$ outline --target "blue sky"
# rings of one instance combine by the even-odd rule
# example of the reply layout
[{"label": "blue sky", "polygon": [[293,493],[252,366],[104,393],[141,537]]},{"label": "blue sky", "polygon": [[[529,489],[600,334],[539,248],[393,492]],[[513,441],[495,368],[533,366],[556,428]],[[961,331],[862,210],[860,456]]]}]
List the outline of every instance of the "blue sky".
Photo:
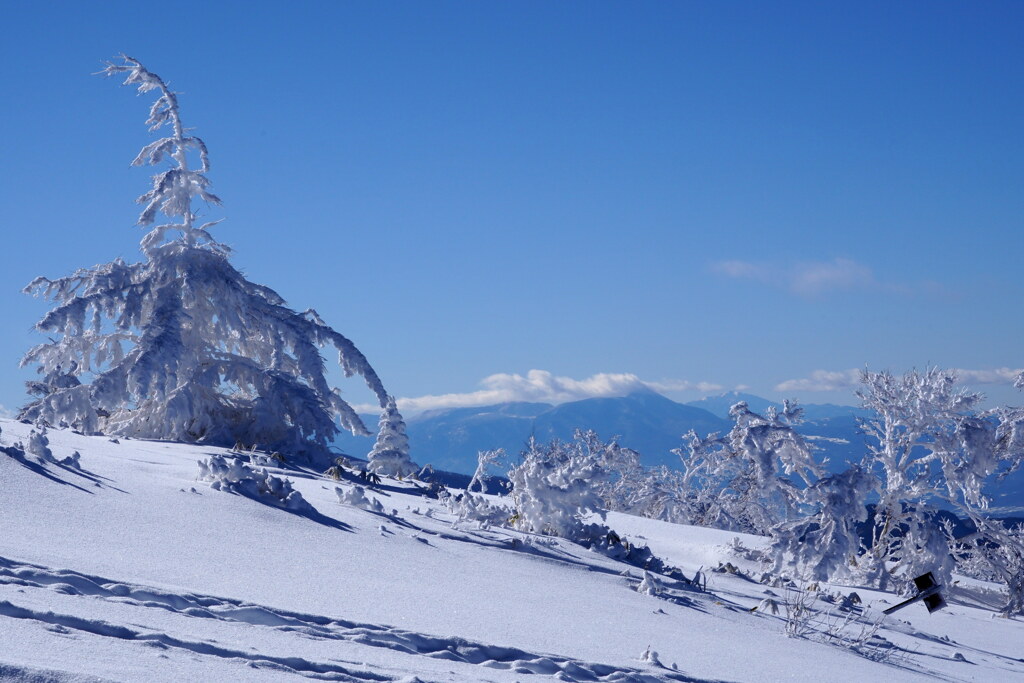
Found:
[{"label": "blue sky", "polygon": [[[134,198],[146,190],[148,173],[127,165],[150,137],[143,124],[149,100],[92,74],[119,51],[136,57],[180,90],[183,118],[210,146],[213,189],[225,202],[204,215],[225,218],[216,235],[236,249],[234,261],[255,281],[274,287],[297,309],[312,307],[363,350],[393,393],[417,408],[513,398],[557,400],[616,392],[647,381],[677,400],[740,386],[769,397],[796,396],[807,402],[848,401],[852,368],[958,367],[996,401],[1021,402],[1003,370],[1023,367],[1020,265],[1024,208],[1024,3],[609,2],[142,3],[8,5],[2,71],[4,263],[0,285],[6,332],[0,340],[0,404],[12,408],[24,401],[19,356],[38,340],[29,329],[47,306],[18,292],[35,275],[56,276],[116,257],[139,258]],[[356,404],[366,395],[349,381],[341,387]]]}]

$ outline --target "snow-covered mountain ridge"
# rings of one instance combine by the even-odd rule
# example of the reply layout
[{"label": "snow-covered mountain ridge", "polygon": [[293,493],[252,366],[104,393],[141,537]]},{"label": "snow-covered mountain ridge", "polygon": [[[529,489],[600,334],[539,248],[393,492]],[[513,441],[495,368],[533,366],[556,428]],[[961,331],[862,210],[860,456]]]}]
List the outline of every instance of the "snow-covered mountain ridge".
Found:
[{"label": "snow-covered mountain ridge", "polygon": [[[0,680],[169,680],[515,681],[529,674],[569,681],[852,680],[1024,680],[1023,621],[989,618],[1000,602],[990,586],[964,579],[952,590],[950,608],[930,616],[919,605],[882,620],[878,631],[853,643],[897,597],[856,587],[822,586],[816,593],[758,583],[757,537],[675,525],[610,513],[607,523],[632,543],[644,546],[691,578],[703,567],[707,591],[658,575],[645,582],[643,570],[558,539],[460,521],[421,485],[387,479],[364,494],[382,510],[341,503],[336,488],[349,495],[355,484],[330,480],[297,465],[268,468],[271,475],[287,477],[313,510],[297,513],[258,499],[214,489],[199,477],[198,461],[232,454],[203,446],[85,436],[52,429],[48,435],[56,461],[78,452],[80,467],[0,454],[2,532],[0,536]],[[804,638],[786,638],[786,606],[807,595],[813,612]],[[0,420],[2,446],[28,441],[30,425]],[[864,604],[844,609],[840,598],[856,591]],[[707,571],[728,561],[738,573]]]}]

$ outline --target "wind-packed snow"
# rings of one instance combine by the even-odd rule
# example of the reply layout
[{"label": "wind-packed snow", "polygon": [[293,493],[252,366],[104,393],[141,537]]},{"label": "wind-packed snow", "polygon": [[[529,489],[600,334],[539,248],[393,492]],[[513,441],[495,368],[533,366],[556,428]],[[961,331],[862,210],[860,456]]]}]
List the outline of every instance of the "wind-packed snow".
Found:
[{"label": "wind-packed snow", "polygon": [[[279,681],[312,679],[351,681],[627,681],[1024,680],[1024,621],[992,617],[1004,600],[997,586],[963,578],[948,591],[949,607],[930,616],[920,604],[883,618],[879,611],[901,598],[856,586],[762,585],[758,552],[769,542],[763,538],[610,513],[604,522],[634,547],[646,547],[690,580],[675,579],[556,538],[459,519],[424,483],[384,478],[379,486],[359,480],[347,470],[338,482],[310,469],[253,463],[252,456],[208,447],[47,431],[51,459],[13,446],[30,442],[32,426],[0,420],[0,516],[0,680],[95,681]],[[292,510],[277,497],[223,483],[280,480],[311,506]],[[61,463],[77,451],[79,468]],[[786,621],[800,607],[807,619]]]}]

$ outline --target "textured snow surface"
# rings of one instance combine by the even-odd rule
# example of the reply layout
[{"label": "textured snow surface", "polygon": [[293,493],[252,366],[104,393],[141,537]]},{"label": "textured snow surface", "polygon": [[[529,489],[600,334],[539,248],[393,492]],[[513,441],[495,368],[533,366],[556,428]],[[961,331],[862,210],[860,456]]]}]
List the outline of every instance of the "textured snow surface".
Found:
[{"label": "textured snow surface", "polygon": [[[311,679],[347,681],[633,681],[1024,680],[1024,620],[992,618],[987,606],[1000,604],[991,586],[964,580],[952,590],[950,608],[930,616],[918,605],[886,618],[862,654],[828,643],[820,631],[798,639],[785,636],[785,615],[748,611],[771,597],[782,606],[787,590],[758,583],[758,564],[750,558],[763,539],[716,531],[610,514],[607,523],[631,543],[644,545],[691,577],[703,566],[707,592],[657,574],[644,583],[644,571],[557,539],[460,522],[415,485],[385,478],[381,486],[364,487],[363,497],[378,504],[355,506],[354,482],[329,480],[300,468],[267,468],[274,477],[286,477],[312,508],[292,511],[265,499],[215,489],[199,479],[198,461],[231,454],[221,449],[125,439],[119,442],[50,429],[49,445],[57,462],[0,456],[0,681],[273,681]],[[869,620],[900,598],[855,587],[824,586],[812,599],[818,631],[827,630],[828,593],[859,593],[858,619]],[[30,426],[1,420],[3,446],[28,439]],[[81,470],[57,463],[78,450]],[[708,571],[726,561],[739,569],[735,574]]]}]

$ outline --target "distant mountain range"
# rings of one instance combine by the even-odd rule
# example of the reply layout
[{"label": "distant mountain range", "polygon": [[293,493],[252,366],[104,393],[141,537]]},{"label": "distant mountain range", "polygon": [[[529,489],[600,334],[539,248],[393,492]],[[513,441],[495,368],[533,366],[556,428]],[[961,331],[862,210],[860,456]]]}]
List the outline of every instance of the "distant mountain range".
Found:
[{"label": "distant mountain range", "polygon": [[[570,440],[575,429],[592,429],[607,441],[617,435],[619,444],[639,451],[644,465],[679,468],[679,458],[670,451],[683,446],[682,436],[692,429],[701,435],[727,432],[733,427],[727,411],[737,402],[746,401],[752,410],[761,414],[770,406],[782,407],[758,396],[736,392],[729,392],[684,404],[676,402],[653,391],[643,390],[623,397],[588,399],[556,405],[519,402],[480,407],[433,410],[408,418],[407,425],[412,459],[421,465],[431,464],[436,469],[465,475],[472,474],[476,467],[477,451],[501,448],[514,457],[523,450],[531,435],[543,442],[556,438]],[[857,407],[828,404],[804,404],[804,422],[797,430],[819,448],[819,458],[827,459],[826,470],[840,472],[851,462],[860,460],[866,451],[865,439],[858,429],[858,419],[869,413]],[[993,490],[994,506],[1024,510],[1024,472],[1023,468]],[[364,458],[373,445],[373,437],[354,437],[345,432],[336,441],[336,447],[353,456]],[[367,427],[376,432],[378,415],[362,415]]]},{"label": "distant mountain range", "polygon": [[[623,397],[588,399],[556,405],[519,402],[480,407],[431,410],[408,419],[407,426],[413,460],[421,464],[431,463],[435,468],[462,473],[473,473],[478,451],[503,447],[512,456],[522,451],[531,435],[544,442],[554,438],[571,439],[575,429],[592,429],[605,439],[617,436],[620,444],[641,452],[645,466],[664,465],[678,467],[678,457],[670,451],[683,445],[682,436],[692,429],[702,436],[714,432],[726,432],[733,426],[727,412],[733,404],[745,400],[755,412],[762,412],[774,403],[756,396],[733,392],[685,404],[676,402],[653,391],[639,391]],[[830,458],[845,461],[847,456],[860,455],[855,419],[864,413],[858,408],[830,405],[804,405],[806,421],[804,434],[843,440],[847,443],[816,440]],[[340,450],[362,458],[372,446],[373,438],[354,437],[346,433],[335,442]],[[363,419],[372,430],[377,421],[377,415],[364,415]]]}]

